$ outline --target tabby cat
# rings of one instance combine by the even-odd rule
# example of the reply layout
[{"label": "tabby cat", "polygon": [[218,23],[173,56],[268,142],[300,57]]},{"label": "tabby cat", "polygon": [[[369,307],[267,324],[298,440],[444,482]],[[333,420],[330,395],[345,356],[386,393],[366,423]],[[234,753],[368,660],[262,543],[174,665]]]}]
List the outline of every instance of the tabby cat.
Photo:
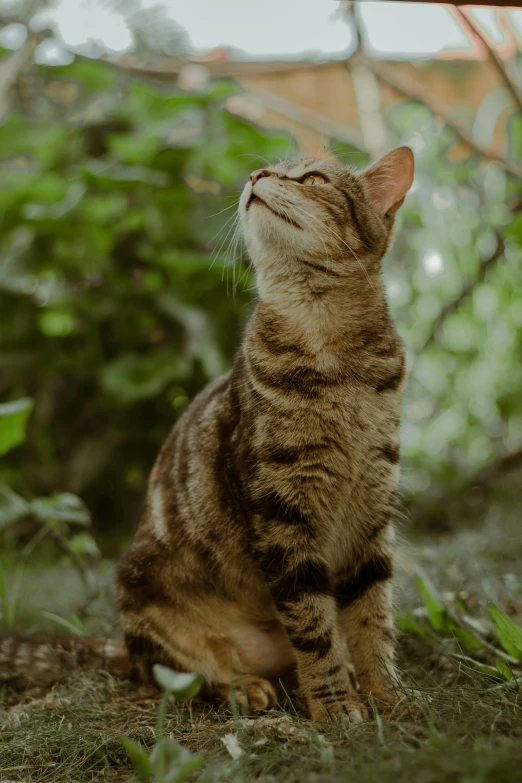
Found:
[{"label": "tabby cat", "polygon": [[[277,680],[294,668],[312,719],[345,717],[357,723],[364,717],[364,698],[369,694],[387,703],[394,701],[394,629],[392,615],[393,523],[399,472],[398,431],[402,390],[406,373],[404,349],[391,321],[380,276],[381,261],[391,241],[395,214],[412,183],[414,168],[412,150],[401,146],[359,175],[336,163],[310,158],[286,161],[253,172],[238,203],[243,235],[256,274],[258,300],[231,370],[207,386],[184,412],[160,452],[151,475],[144,515],[134,540],[121,561],[117,575],[123,629],[132,667],[144,679],[155,661],[202,674],[210,695],[235,700],[246,710],[263,710],[275,701]],[[361,688],[358,694],[350,677],[350,658]]]},{"label": "tabby cat", "polygon": [[[77,662],[108,666],[113,672],[148,679],[154,662],[203,674],[208,695],[235,701],[246,711],[263,710],[275,701],[277,680],[294,671],[312,719],[364,719],[367,694],[386,703],[394,702],[394,631],[392,615],[393,522],[399,473],[398,433],[401,396],[406,373],[404,351],[390,318],[380,277],[381,261],[391,241],[395,214],[412,183],[414,166],[411,150],[401,146],[359,175],[336,163],[313,159],[290,160],[253,172],[240,198],[239,211],[245,242],[256,273],[258,301],[231,370],[207,386],[184,412],[161,450],[151,475],[144,515],[135,538],[116,572],[125,644],[103,640],[59,641],[0,640],[0,678],[53,678],[70,663],[65,651]],[[353,668],[361,690],[355,690]]]}]

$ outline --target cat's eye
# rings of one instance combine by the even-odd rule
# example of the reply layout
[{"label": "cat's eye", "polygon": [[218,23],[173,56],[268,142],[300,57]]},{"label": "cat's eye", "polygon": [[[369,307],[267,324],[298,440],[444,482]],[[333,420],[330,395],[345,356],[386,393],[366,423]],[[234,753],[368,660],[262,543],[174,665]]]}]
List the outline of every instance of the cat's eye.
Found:
[{"label": "cat's eye", "polygon": [[302,184],[307,185],[315,185],[326,184],[327,181],[326,178],[319,174],[311,174],[305,178],[302,182]]}]

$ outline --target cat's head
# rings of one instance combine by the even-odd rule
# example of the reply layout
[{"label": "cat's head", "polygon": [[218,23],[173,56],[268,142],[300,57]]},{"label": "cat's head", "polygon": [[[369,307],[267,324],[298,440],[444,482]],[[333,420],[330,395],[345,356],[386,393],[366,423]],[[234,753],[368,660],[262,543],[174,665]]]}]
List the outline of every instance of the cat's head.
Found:
[{"label": "cat's head", "polygon": [[414,171],[413,155],[409,147],[400,147],[386,155],[365,171],[357,173],[338,163],[310,158],[292,159],[253,172],[242,193],[239,208],[246,245],[255,267],[262,268],[286,259],[319,274],[324,270],[348,277],[353,269],[364,265],[367,270],[378,271],[380,261],[391,241],[395,213],[402,203],[412,183]]}]

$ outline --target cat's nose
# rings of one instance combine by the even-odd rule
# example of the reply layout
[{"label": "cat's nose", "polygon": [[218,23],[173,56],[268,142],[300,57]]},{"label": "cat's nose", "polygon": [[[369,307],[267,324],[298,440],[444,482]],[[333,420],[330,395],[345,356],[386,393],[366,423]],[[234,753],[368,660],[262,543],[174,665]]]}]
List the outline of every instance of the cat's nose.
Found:
[{"label": "cat's nose", "polygon": [[263,177],[265,177],[270,176],[271,172],[269,170],[265,169],[259,169],[254,171],[253,171],[250,176],[251,181],[253,185],[255,185],[257,181]]}]

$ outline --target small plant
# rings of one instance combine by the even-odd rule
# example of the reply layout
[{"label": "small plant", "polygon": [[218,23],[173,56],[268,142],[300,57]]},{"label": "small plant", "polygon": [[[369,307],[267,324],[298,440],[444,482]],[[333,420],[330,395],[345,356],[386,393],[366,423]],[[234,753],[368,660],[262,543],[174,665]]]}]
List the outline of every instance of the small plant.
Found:
[{"label": "small plant", "polygon": [[494,604],[490,602],[489,607],[489,615],[495,626],[496,634],[501,645],[507,654],[518,661],[522,662],[522,627],[516,623],[505,613]]},{"label": "small plant", "polygon": [[88,631],[80,617],[79,617],[74,613],[67,619],[48,611],[42,611],[40,615],[54,622],[75,636],[80,636],[84,637],[88,636]]},{"label": "small plant", "polygon": [[[451,611],[443,605],[435,591],[423,577],[417,574],[417,588],[424,606],[409,613],[397,613],[396,618],[397,625],[403,631],[425,636],[445,637],[449,642],[453,641],[458,649],[448,652],[454,659],[470,665],[491,676],[506,681],[521,681],[522,653],[522,628],[496,605],[490,602],[488,606],[488,616],[491,621],[473,618],[464,599],[459,594],[455,598],[455,609]],[[461,654],[459,650],[469,652],[469,656]]]},{"label": "small plant", "polygon": [[135,774],[131,781],[137,780],[141,783],[182,783],[203,764],[203,757],[191,754],[186,748],[169,737],[165,736],[165,720],[168,701],[186,701],[198,694],[203,680],[199,675],[175,672],[168,668],[157,664],[153,668],[154,677],[164,692],[159,705],[156,727],[156,743],[149,755],[140,744],[126,737],[121,738],[121,743],[131,759]]},{"label": "small plant", "polygon": [[15,571],[8,588],[7,582],[2,564],[0,562],[0,627],[7,631],[11,630],[15,627],[20,599],[22,593],[24,570],[23,564],[19,564]]},{"label": "small plant", "polygon": [[[0,629],[9,630],[15,627],[23,576],[24,563],[36,547],[45,539],[51,539],[77,570],[83,582],[87,597],[95,592],[95,586],[88,566],[89,562],[101,556],[93,536],[87,530],[91,524],[91,515],[82,500],[74,494],[66,492],[56,492],[48,497],[38,497],[28,501],[8,486],[0,483],[0,535],[6,534],[21,522],[29,520],[34,524],[34,532],[21,551],[22,561],[13,576],[6,577],[4,565],[0,562]],[[29,417],[35,402],[28,397],[0,405],[0,458],[24,443]],[[52,616],[64,626],[68,622]]]}]

